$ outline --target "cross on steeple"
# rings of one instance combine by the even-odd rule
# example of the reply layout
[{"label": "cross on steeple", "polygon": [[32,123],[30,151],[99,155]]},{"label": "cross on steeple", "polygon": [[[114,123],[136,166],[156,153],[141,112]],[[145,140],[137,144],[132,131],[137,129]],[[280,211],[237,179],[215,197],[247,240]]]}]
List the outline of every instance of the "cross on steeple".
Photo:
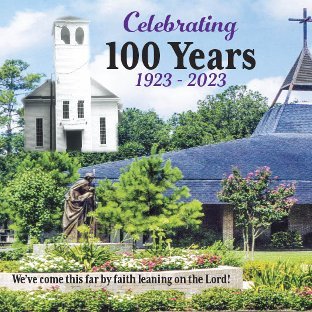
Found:
[{"label": "cross on steeple", "polygon": [[287,20],[292,21],[296,21],[302,24],[303,24],[303,28],[304,42],[304,47],[307,47],[307,24],[308,22],[312,22],[312,20],[311,16],[307,16],[307,8],[304,8],[303,11],[303,18],[290,18]]}]

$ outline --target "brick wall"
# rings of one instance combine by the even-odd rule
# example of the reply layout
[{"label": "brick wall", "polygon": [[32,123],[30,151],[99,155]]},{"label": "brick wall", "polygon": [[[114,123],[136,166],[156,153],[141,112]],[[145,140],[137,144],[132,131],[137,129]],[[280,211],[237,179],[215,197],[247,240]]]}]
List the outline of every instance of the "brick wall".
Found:
[{"label": "brick wall", "polygon": [[299,232],[300,234],[304,235],[308,233],[312,232],[312,205],[295,205],[291,210],[289,216],[288,221],[289,219],[289,230],[295,230]]}]

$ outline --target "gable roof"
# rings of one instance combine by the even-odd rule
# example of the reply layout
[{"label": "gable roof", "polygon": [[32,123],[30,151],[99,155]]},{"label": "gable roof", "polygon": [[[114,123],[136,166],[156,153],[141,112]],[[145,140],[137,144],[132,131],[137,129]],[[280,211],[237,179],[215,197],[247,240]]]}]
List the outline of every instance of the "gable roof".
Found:
[{"label": "gable roof", "polygon": [[[306,114],[312,115],[312,105],[297,105],[286,105],[290,111],[285,110],[285,115],[281,114],[276,124],[285,132],[276,132],[267,130],[267,133],[259,130],[264,129],[273,129],[273,115],[277,116],[279,112],[273,111],[279,107],[274,107],[264,115],[252,137],[226,142],[190,148],[174,152],[168,152],[164,154],[164,159],[170,159],[173,166],[177,166],[183,172],[183,180],[178,184],[188,186],[192,197],[208,204],[218,204],[217,193],[220,189],[220,184],[225,175],[230,174],[233,166],[237,166],[244,175],[260,166],[270,166],[274,176],[279,176],[279,182],[291,182],[296,181],[296,196],[300,203],[312,203],[312,133],[309,132],[311,128],[311,119],[306,131],[302,131],[298,125],[301,121],[300,116],[304,118]],[[135,159],[129,159],[120,161],[105,163],[80,169],[81,176],[95,169],[96,175],[99,179],[107,178],[117,181],[120,174],[120,169],[129,165]],[[287,124],[288,117],[295,108],[296,120],[290,128]]]},{"label": "gable roof", "polygon": [[[50,99],[51,97],[51,79],[48,79],[42,84],[25,97],[24,96],[23,101],[27,100],[36,99]],[[119,98],[113,93],[103,86],[98,82],[92,78],[90,78],[91,88],[91,98],[115,99],[118,100]],[[55,95],[55,81],[52,81],[53,86],[52,91],[53,89],[53,98]]]},{"label": "gable roof", "polygon": [[[29,94],[25,97],[24,96],[23,101],[30,99],[50,99],[51,97],[51,80],[49,79],[35,89]],[[52,81],[53,86],[52,89],[53,90],[54,90],[55,83],[56,82]],[[53,91],[53,96],[54,96],[54,92]]]},{"label": "gable roof", "polygon": [[60,17],[55,20],[55,22],[64,21],[69,22],[73,22],[77,21],[82,22],[88,22],[88,21],[84,19],[79,17],[73,16],[67,15],[69,16],[66,16]]},{"label": "gable roof", "polygon": [[102,85],[98,82],[95,79],[91,78],[91,97],[96,98],[113,98],[118,99],[118,96],[117,96]]}]

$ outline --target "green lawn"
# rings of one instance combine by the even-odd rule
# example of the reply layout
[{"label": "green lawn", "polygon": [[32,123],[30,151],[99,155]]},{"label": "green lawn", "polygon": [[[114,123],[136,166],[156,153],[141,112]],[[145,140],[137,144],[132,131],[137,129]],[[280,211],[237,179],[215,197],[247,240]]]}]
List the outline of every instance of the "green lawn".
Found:
[{"label": "green lawn", "polygon": [[[312,264],[312,251],[256,251],[255,254],[255,260],[265,261],[270,262],[276,262],[280,260],[283,261],[288,261],[292,263],[305,263]],[[244,252],[238,251],[242,254]]]}]

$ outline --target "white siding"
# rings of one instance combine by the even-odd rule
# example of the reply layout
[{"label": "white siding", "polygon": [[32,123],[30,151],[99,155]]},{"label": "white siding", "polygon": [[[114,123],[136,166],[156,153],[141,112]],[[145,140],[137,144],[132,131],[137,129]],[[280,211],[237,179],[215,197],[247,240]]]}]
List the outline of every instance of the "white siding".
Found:
[{"label": "white siding", "polygon": [[[96,100],[92,102],[92,147],[93,151],[100,152],[106,152],[117,151],[118,147],[118,109],[116,101],[102,101]],[[106,145],[100,145],[100,117],[106,117]]]},{"label": "white siding", "polygon": [[[91,88],[89,66],[89,28],[88,23],[76,21],[78,22],[66,24],[70,32],[71,39],[69,44],[65,44],[60,38],[61,27],[64,25],[64,22],[56,22],[54,27],[55,33],[55,66],[56,88],[56,150],[61,151],[66,151],[67,144],[66,141],[66,132],[63,127],[68,125],[82,129],[82,151],[92,151],[91,106]],[[81,45],[76,43],[75,38],[75,30],[79,27],[83,28],[84,32],[84,41]],[[63,101],[67,99],[70,103],[70,116],[69,120],[63,120]],[[78,118],[77,109],[77,104],[79,100],[84,100],[84,118]]]}]

